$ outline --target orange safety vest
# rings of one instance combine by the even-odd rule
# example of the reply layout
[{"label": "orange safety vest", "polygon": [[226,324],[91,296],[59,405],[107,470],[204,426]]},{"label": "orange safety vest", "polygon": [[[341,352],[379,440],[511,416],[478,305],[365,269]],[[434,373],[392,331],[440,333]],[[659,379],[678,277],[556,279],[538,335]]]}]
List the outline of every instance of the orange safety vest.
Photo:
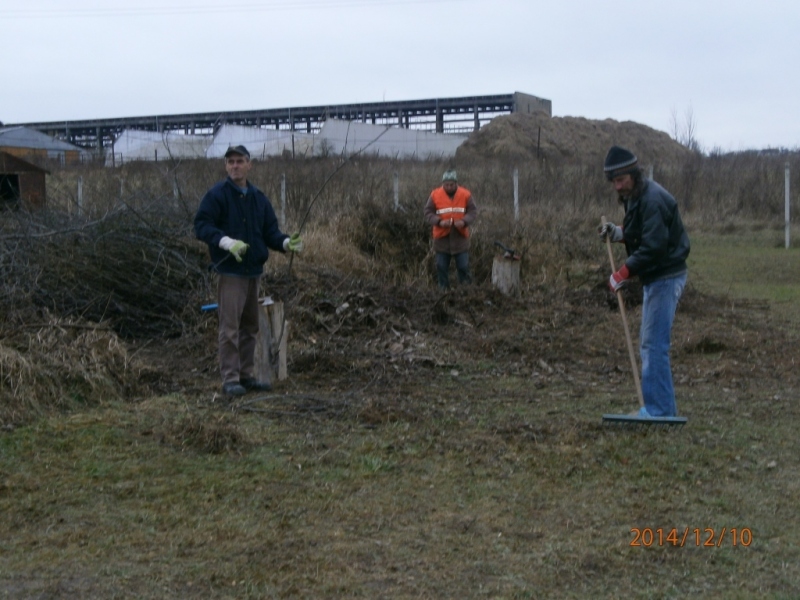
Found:
[{"label": "orange safety vest", "polygon": [[[463,219],[466,213],[468,201],[470,200],[471,196],[470,192],[463,187],[458,186],[452,200],[441,186],[435,190],[430,194],[436,210],[436,213],[440,220],[448,220],[452,218],[454,222]],[[438,239],[448,236],[453,228],[466,238],[469,238],[469,228],[465,226],[462,230],[454,227],[448,228],[442,227],[435,225],[432,232],[434,239]]]}]

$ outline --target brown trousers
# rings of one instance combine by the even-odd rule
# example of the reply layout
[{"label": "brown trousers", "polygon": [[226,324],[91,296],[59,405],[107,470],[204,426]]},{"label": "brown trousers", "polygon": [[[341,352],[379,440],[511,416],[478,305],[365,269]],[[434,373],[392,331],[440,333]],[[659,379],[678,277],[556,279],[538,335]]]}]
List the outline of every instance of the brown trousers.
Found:
[{"label": "brown trousers", "polygon": [[253,378],[256,341],[259,328],[258,300],[259,278],[246,278],[220,275],[218,285],[218,302],[219,330],[218,335],[220,370],[223,383],[238,382],[243,378]]}]

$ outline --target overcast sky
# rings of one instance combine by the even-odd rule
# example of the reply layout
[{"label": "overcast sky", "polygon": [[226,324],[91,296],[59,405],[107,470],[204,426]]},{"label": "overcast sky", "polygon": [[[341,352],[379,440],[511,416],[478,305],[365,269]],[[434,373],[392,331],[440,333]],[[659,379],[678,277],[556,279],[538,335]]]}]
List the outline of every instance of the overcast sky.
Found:
[{"label": "overcast sky", "polygon": [[17,123],[259,109],[524,92],[552,100],[553,115],[636,121],[670,133],[690,120],[702,149],[738,150],[773,147],[800,148],[800,0],[617,0],[613,2],[581,0],[232,0],[0,0],[0,122]]}]

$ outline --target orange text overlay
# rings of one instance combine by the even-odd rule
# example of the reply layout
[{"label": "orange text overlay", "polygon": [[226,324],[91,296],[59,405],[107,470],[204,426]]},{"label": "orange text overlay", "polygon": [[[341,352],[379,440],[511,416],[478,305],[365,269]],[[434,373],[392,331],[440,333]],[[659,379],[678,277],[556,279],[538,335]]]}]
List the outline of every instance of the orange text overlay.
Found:
[{"label": "orange text overlay", "polygon": [[750,528],[691,528],[687,527],[682,529],[673,528],[669,529],[663,528],[631,528],[632,539],[628,545],[635,547],[669,546],[682,547],[688,546],[705,547],[739,546],[748,547],[753,543],[753,535]]}]

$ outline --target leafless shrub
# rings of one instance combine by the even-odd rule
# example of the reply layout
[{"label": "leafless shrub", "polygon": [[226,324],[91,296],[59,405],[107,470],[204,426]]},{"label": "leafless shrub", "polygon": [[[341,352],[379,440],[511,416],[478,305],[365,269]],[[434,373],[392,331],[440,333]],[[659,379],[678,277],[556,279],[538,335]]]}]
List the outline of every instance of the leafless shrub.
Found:
[{"label": "leafless shrub", "polygon": [[[281,180],[286,179],[286,230],[295,231],[307,213],[306,232],[318,247],[325,247],[325,254],[306,261],[334,260],[390,280],[411,282],[430,272],[429,233],[422,219],[422,206],[446,168],[457,167],[460,182],[471,190],[481,210],[473,241],[473,267],[479,281],[488,278],[495,239],[524,251],[530,260],[539,257],[535,269],[560,270],[565,259],[590,258],[593,229],[601,214],[619,219],[621,211],[598,165],[576,155],[562,156],[551,152],[544,159],[514,164],[501,160],[466,157],[457,161],[401,161],[364,156],[353,158],[331,179],[330,174],[341,167],[342,156],[301,160],[279,158],[255,162],[250,178],[271,197],[277,211],[282,211]],[[194,160],[181,162],[135,163],[116,169],[87,168],[54,172],[51,178],[55,206],[35,219],[9,216],[0,230],[2,285],[0,293],[7,302],[32,300],[65,315],[82,315],[97,321],[107,319],[123,336],[182,334],[199,298],[208,297],[206,249],[193,239],[192,217],[207,187],[224,176],[223,162]],[[711,224],[735,218],[776,219],[783,211],[783,162],[797,158],[750,153],[700,155],[694,152],[689,159],[654,165],[654,177],[676,196],[687,218]],[[78,176],[84,177],[84,213],[76,215],[68,191]],[[512,174],[515,167],[519,173],[519,220],[514,220]],[[395,172],[400,182],[399,210],[394,209],[393,187]],[[19,220],[13,227],[7,224],[12,217]],[[309,213],[309,205],[316,196],[318,200]]]},{"label": "leafless shrub", "polygon": [[703,150],[697,138],[697,121],[692,107],[690,104],[685,110],[682,116],[679,115],[677,109],[673,107],[671,112],[670,127],[671,136],[676,141],[687,148],[698,153]]}]

